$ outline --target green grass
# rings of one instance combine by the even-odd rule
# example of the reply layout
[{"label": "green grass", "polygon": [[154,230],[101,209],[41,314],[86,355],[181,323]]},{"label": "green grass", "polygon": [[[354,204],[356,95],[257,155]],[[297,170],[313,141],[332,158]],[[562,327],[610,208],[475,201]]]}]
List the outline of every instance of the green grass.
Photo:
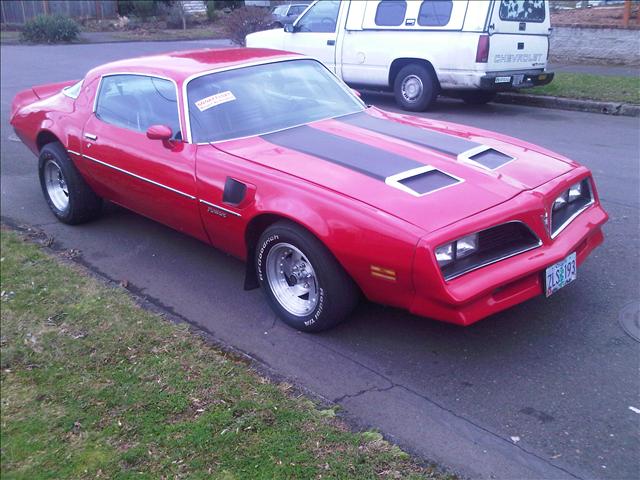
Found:
[{"label": "green grass", "polygon": [[0,42],[5,43],[12,43],[10,44],[18,43],[20,39],[20,32],[16,31],[12,31],[0,30]]},{"label": "green grass", "polygon": [[218,28],[213,27],[207,28],[173,29],[151,30],[133,30],[110,32],[110,35],[115,39],[134,41],[161,41],[192,40],[215,39],[225,38]]},{"label": "green grass", "polygon": [[215,349],[183,325],[175,325],[137,306],[125,290],[103,284],[77,267],[44,253],[39,247],[4,229],[1,235],[1,467],[3,479],[88,478],[216,478],[220,479],[401,478],[445,478],[431,469],[420,466],[398,448],[387,443],[375,432],[353,433],[336,417],[332,409],[318,410],[311,401],[293,395],[290,385],[272,383],[232,356]]},{"label": "green grass", "polygon": [[577,73],[567,73],[559,72],[549,85],[522,90],[522,93],[584,99],[640,104],[640,77],[605,76]]}]

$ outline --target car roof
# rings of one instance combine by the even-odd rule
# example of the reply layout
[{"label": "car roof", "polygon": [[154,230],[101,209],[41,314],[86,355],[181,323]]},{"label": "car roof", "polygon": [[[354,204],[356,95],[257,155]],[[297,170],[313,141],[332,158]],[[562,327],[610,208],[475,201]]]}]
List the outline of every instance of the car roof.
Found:
[{"label": "car roof", "polygon": [[116,73],[138,73],[170,78],[180,83],[188,77],[213,70],[240,67],[246,65],[304,57],[293,53],[276,50],[251,48],[220,48],[218,49],[208,49],[172,52],[150,56],[145,56],[117,61],[105,64],[93,69],[88,73],[87,77],[99,76]]}]

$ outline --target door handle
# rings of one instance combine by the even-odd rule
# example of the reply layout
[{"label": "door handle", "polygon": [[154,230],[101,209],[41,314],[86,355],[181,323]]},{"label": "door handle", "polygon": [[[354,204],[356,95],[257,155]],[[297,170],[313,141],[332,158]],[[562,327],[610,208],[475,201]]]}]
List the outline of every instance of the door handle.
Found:
[{"label": "door handle", "polygon": [[97,140],[97,136],[95,134],[89,133],[84,133],[84,137],[87,139],[94,141]]},{"label": "door handle", "polygon": [[336,45],[335,44],[335,40],[327,40],[327,45],[332,46]]}]

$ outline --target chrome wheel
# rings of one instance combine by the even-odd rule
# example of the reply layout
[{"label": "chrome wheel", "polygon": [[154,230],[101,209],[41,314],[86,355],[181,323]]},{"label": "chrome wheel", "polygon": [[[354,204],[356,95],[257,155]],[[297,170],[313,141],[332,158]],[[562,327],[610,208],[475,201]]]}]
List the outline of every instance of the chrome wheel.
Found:
[{"label": "chrome wheel", "polygon": [[296,316],[303,317],[312,313],[318,304],[319,296],[318,281],[312,265],[299,249],[288,243],[278,243],[272,247],[267,255],[265,271],[269,287],[277,301],[285,310]]},{"label": "chrome wheel", "polygon": [[423,83],[421,79],[416,75],[409,75],[403,79],[401,87],[401,93],[405,100],[409,102],[414,102],[418,100],[421,96],[424,89]]},{"label": "chrome wheel", "polygon": [[67,184],[62,170],[56,161],[50,159],[45,162],[43,171],[44,175],[44,182],[46,187],[47,195],[57,210],[63,212],[68,208],[69,202],[69,196]]}]

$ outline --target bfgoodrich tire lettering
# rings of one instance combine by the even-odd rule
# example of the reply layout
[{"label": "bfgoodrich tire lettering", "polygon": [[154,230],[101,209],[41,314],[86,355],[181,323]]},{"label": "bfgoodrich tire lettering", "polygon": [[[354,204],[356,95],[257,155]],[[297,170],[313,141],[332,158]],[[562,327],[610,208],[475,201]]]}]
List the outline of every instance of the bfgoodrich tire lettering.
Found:
[{"label": "bfgoodrich tire lettering", "polygon": [[93,191],[84,180],[60,143],[55,142],[44,145],[39,156],[39,175],[41,186],[45,199],[54,215],[63,223],[72,224],[80,224],[94,219],[101,213],[102,201]]},{"label": "bfgoodrich tire lettering", "polygon": [[272,308],[285,323],[299,330],[310,332],[316,332],[328,329],[343,321],[352,311],[358,300],[358,290],[354,283],[332,255],[320,241],[306,230],[291,222],[281,221],[267,228],[260,237],[256,250],[255,260],[258,279]]}]

